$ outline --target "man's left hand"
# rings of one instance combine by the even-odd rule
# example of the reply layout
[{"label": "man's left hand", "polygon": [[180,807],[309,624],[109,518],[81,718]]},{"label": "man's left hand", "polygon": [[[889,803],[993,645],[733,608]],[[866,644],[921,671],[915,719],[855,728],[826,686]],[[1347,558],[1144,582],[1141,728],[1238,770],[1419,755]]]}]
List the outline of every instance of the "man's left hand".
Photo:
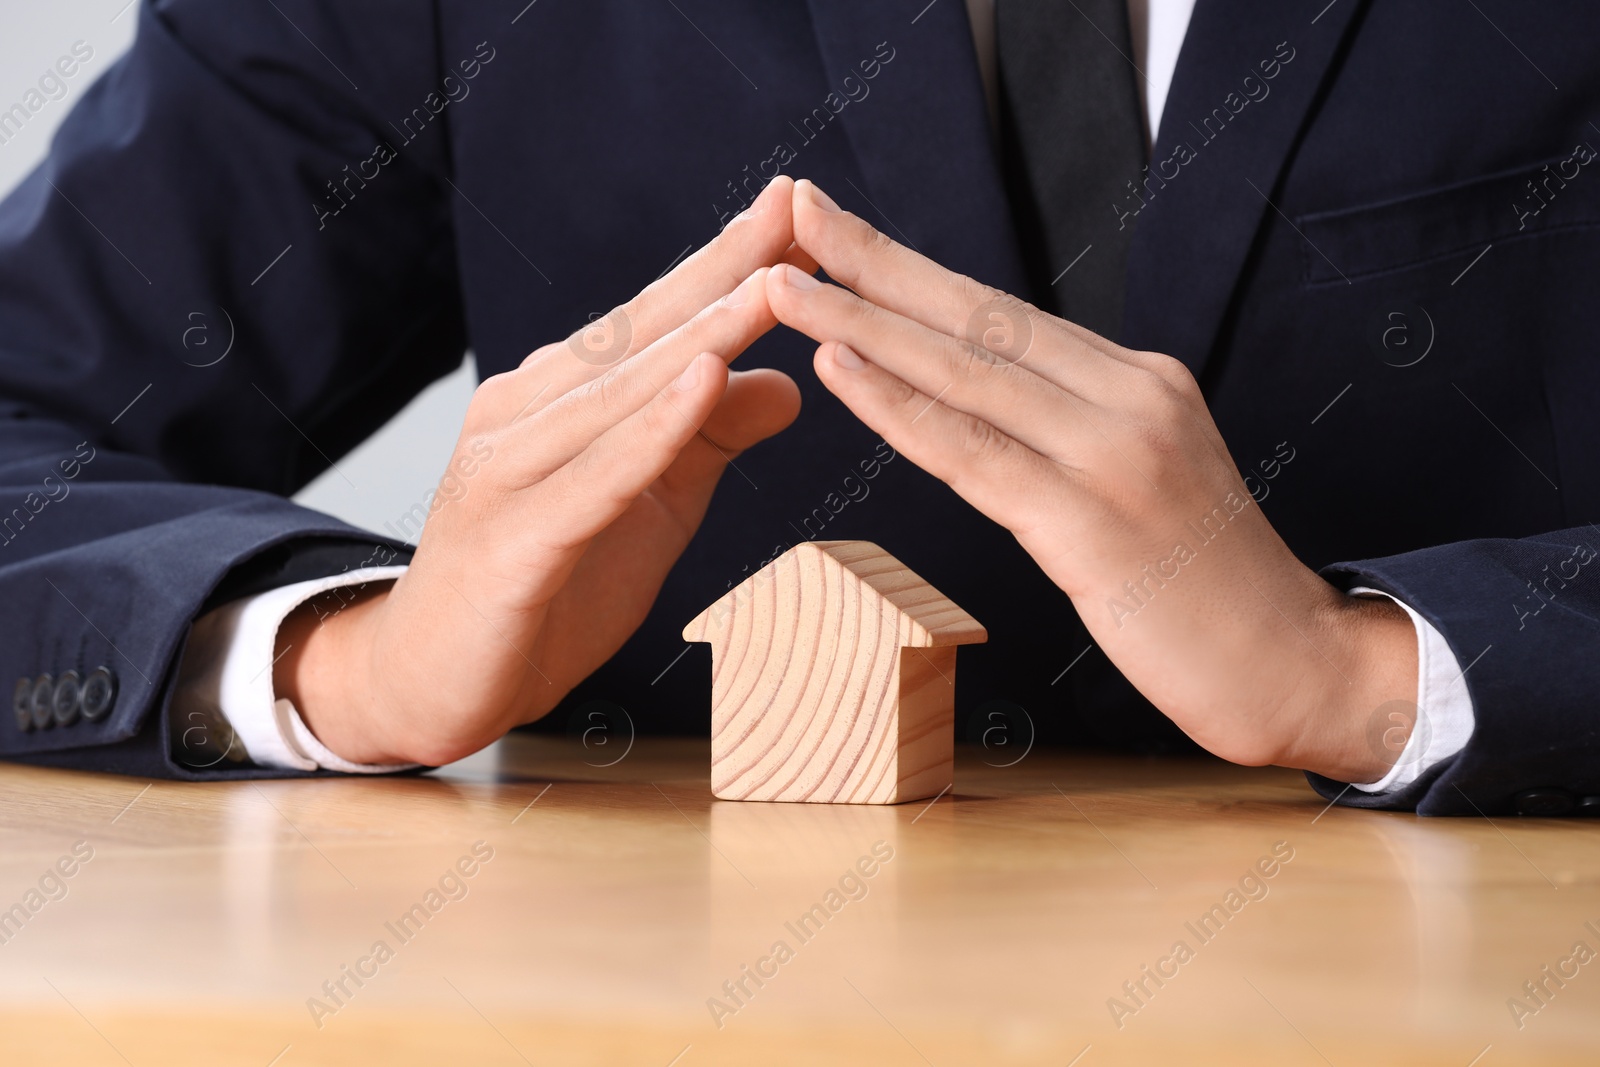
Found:
[{"label": "man's left hand", "polygon": [[821,342],[813,362],[820,378],[866,425],[1012,533],[1046,573],[1072,600],[1095,641],[1133,684],[1201,746],[1235,763],[1291,765],[1355,783],[1385,775],[1395,754],[1368,740],[1373,711],[1391,701],[1416,699],[1417,637],[1408,616],[1391,601],[1348,596],[1299,562],[1252,499],[1190,373],[1176,358],[1127,349],[926,259],[838,207],[808,181],[793,194],[795,241],[844,287],[824,283],[782,264],[768,274],[768,301],[778,320]]}]

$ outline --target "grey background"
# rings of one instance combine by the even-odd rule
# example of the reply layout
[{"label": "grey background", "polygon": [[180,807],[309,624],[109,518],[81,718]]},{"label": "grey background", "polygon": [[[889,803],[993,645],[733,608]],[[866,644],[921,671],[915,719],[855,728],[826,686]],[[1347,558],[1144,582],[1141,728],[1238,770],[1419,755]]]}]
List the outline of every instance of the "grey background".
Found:
[{"label": "grey background", "polygon": [[[80,40],[92,47],[95,54],[67,84],[66,95],[47,102],[11,141],[0,145],[0,197],[6,194],[44,158],[55,130],[91,83],[104,75],[118,56],[133,42],[140,0],[0,0],[0,111],[18,103],[52,64]],[[470,356],[457,371],[431,386],[375,435],[300,492],[296,500],[374,531],[396,521],[435,486],[448,460],[477,377]],[[180,337],[173,337],[175,355],[181,356]]]}]

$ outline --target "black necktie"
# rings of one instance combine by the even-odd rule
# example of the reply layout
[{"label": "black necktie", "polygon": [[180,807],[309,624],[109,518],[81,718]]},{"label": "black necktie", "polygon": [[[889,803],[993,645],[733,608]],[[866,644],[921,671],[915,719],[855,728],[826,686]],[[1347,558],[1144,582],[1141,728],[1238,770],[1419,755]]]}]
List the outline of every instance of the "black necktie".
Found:
[{"label": "black necktie", "polygon": [[1138,182],[1145,159],[1145,142],[1125,0],[999,0],[996,15],[1001,94],[1002,136],[1008,188],[1040,306],[1110,338],[1119,336],[1133,215],[1120,216],[1130,181]]}]

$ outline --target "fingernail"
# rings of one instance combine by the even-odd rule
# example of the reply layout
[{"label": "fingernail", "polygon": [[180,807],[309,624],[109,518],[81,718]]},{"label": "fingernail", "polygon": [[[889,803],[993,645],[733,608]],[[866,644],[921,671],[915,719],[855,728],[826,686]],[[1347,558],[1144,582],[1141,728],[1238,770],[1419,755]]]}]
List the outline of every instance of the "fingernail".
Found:
[{"label": "fingernail", "polygon": [[723,302],[726,307],[734,308],[743,305],[748,300],[748,291],[751,286],[748,278],[746,281],[742,282],[724,298]]},{"label": "fingernail", "polygon": [[836,343],[833,357],[836,364],[845,370],[857,371],[866,367],[866,362],[848,346],[842,343]]},{"label": "fingernail", "polygon": [[677,390],[685,392],[692,391],[698,384],[700,377],[701,356],[696,356],[676,380],[675,385]]},{"label": "fingernail", "polygon": [[804,291],[818,289],[821,284],[817,279],[790,264],[782,264],[782,279],[784,283],[793,288]]},{"label": "fingernail", "polygon": [[741,212],[740,217],[745,218],[751,218],[762,213],[765,209],[767,201],[771,199],[770,195],[773,187],[773,182],[769,181],[767,185],[762,188],[748,208]]},{"label": "fingernail", "polygon": [[836,213],[841,211],[838,204],[815,184],[810,183],[810,196],[813,203],[824,211]]}]

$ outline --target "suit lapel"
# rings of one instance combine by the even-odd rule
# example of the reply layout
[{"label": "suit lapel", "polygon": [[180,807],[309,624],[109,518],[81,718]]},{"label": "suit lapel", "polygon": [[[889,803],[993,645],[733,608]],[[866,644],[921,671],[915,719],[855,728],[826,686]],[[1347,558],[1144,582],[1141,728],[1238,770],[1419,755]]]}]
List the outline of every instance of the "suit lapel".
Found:
[{"label": "suit lapel", "polygon": [[947,0],[928,5],[880,0],[808,0],[829,87],[840,94],[846,76],[862,82],[859,64],[890,48],[894,55],[870,84],[870,95],[845,106],[839,115],[862,175],[862,188],[829,191],[882,230],[949,268],[1010,292],[1025,293],[1027,285],[990,130],[971,32],[963,3]]},{"label": "suit lapel", "polygon": [[[1123,334],[1126,345],[1176,355],[1198,376],[1207,361],[1257,231],[1266,215],[1274,213],[1275,187],[1297,137],[1365,0],[1283,4],[1275,0],[1198,0],[1183,46],[1152,155],[1150,173],[1170,177],[1163,188],[1150,181],[1151,195],[1137,216],[1130,259]],[[1279,64],[1275,78],[1264,79],[1261,63]],[[1248,102],[1245,79],[1253,76],[1248,91],[1262,98]],[[1226,121],[1212,118],[1214,108]]]}]

